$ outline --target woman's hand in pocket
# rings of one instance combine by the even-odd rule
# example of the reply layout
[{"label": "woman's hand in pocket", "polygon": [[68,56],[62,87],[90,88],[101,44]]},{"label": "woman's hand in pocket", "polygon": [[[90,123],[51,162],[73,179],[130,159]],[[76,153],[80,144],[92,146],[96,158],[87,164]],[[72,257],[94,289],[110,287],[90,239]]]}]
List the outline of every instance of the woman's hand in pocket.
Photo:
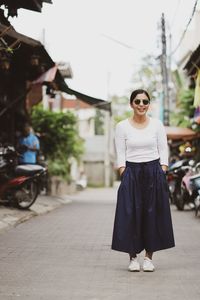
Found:
[{"label": "woman's hand in pocket", "polygon": [[168,166],[164,165],[161,165],[161,167],[164,173],[166,174],[167,170],[168,170]]},{"label": "woman's hand in pocket", "polygon": [[121,179],[122,179],[124,171],[125,171],[125,167],[120,167],[119,170],[119,174]]}]

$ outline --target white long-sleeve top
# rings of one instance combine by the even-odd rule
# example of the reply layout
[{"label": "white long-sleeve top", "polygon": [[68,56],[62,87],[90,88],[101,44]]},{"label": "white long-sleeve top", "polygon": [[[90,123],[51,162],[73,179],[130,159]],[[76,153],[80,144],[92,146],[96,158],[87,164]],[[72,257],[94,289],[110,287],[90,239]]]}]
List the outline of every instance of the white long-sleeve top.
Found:
[{"label": "white long-sleeve top", "polygon": [[150,118],[148,125],[144,128],[140,129],[136,128],[131,124],[129,118],[119,122],[116,126],[115,131],[115,145],[117,157],[117,168],[124,167],[126,161],[135,162],[146,162],[151,161],[156,159],[160,159],[160,165],[168,165],[168,149],[167,138],[164,126],[160,120],[154,118]]}]

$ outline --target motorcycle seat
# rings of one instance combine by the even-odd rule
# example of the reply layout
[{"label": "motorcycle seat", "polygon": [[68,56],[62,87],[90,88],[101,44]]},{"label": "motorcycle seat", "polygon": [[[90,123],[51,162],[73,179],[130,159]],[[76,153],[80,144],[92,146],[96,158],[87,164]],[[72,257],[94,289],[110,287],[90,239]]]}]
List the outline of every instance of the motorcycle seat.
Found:
[{"label": "motorcycle seat", "polygon": [[200,178],[200,173],[198,174],[197,174],[190,176],[190,180],[194,180],[198,178]]},{"label": "motorcycle seat", "polygon": [[184,159],[182,160],[176,161],[176,162],[172,164],[169,168],[169,171],[173,171],[180,168],[185,165],[187,164],[188,160]]},{"label": "motorcycle seat", "polygon": [[39,165],[29,164],[25,164],[27,165],[18,165],[15,169],[15,173],[19,175],[33,175],[42,171],[45,171],[45,168]]}]

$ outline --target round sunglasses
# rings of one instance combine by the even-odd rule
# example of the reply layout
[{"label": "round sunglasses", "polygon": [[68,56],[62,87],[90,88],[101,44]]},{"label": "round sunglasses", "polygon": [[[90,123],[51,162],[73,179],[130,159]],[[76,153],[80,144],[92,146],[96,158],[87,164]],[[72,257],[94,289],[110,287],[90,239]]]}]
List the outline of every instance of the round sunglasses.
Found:
[{"label": "round sunglasses", "polygon": [[148,99],[136,99],[132,101],[135,103],[133,104],[140,105],[142,102],[143,106],[144,104],[145,106],[150,104],[150,100]]}]

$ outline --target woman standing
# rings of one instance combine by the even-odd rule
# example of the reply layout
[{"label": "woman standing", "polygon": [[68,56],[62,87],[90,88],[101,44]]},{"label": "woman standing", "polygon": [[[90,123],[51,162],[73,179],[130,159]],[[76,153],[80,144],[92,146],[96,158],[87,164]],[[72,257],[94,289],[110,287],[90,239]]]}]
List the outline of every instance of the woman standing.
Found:
[{"label": "woman standing", "polygon": [[115,143],[117,155],[117,165],[121,178],[121,183],[118,190],[117,202],[114,225],[112,243],[111,249],[128,253],[130,257],[129,271],[140,271],[140,266],[137,255],[145,249],[145,255],[143,265],[143,271],[154,271],[155,268],[152,261],[153,252],[164,249],[170,248],[175,246],[169,201],[168,188],[165,173],[168,167],[168,150],[167,139],[164,127],[160,120],[149,117],[147,113],[150,103],[150,97],[147,91],[139,89],[132,92],[130,99],[130,104],[133,110],[133,116],[118,123],[116,127],[115,138]]}]

